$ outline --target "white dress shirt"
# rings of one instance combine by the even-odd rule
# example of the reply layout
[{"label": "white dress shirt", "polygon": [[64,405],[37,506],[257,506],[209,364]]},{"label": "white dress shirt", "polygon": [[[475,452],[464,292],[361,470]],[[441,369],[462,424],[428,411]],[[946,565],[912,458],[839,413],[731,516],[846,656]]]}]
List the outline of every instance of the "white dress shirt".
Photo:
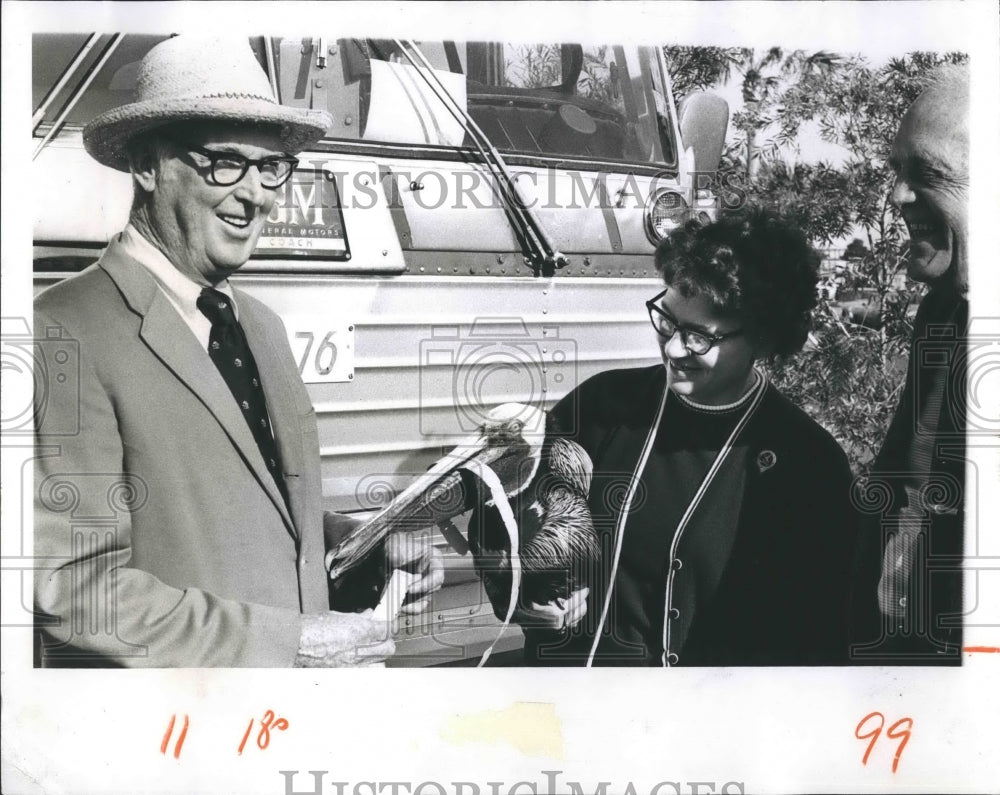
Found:
[{"label": "white dress shirt", "polygon": [[[196,305],[203,287],[213,286],[206,283],[198,284],[175,267],[166,256],[140,233],[133,225],[129,224],[119,235],[118,241],[125,251],[149,271],[170,302],[207,352],[212,324]],[[229,297],[238,320],[239,311],[230,283],[226,280],[213,287]]]}]

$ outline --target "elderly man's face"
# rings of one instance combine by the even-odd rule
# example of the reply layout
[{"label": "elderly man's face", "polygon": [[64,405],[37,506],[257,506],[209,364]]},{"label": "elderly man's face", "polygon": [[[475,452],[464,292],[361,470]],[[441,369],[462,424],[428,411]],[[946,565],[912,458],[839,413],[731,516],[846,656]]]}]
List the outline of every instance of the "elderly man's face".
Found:
[{"label": "elderly man's face", "polygon": [[968,139],[965,109],[944,90],[932,89],[920,96],[905,114],[893,145],[891,164],[896,172],[896,181],[890,198],[900,210],[911,237],[908,271],[910,277],[921,282],[936,282],[951,269],[948,279],[964,290],[967,274],[968,239],[967,232],[968,162]]},{"label": "elderly man's face", "polygon": [[176,267],[198,282],[215,284],[246,263],[255,246],[276,199],[276,190],[262,187],[257,167],[251,166],[240,181],[231,186],[219,186],[213,182],[207,158],[190,150],[188,144],[216,152],[238,153],[252,159],[284,155],[277,133],[224,123],[203,123],[184,126],[182,134],[169,128],[159,137],[159,157],[155,158],[155,172],[147,176],[151,192],[146,212],[149,231]]}]

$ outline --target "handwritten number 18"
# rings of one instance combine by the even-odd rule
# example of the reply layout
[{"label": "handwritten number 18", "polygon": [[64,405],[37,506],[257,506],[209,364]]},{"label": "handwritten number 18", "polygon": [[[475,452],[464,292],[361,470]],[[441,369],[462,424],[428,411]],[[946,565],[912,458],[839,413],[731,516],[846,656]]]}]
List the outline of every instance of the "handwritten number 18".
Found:
[{"label": "handwritten number 18", "polygon": [[[863,718],[858,724],[855,730],[855,735],[860,741],[871,738],[862,760],[862,764],[867,765],[869,757],[885,725],[885,716],[880,712],[874,711]],[[902,752],[910,737],[913,721],[910,717],[904,717],[892,724],[886,732],[886,736],[890,739],[900,740],[892,764],[892,772],[896,773]],[[864,726],[873,719],[877,719],[877,727],[863,734],[861,733]]]},{"label": "handwritten number 18", "polygon": [[[270,740],[270,730],[273,729],[282,731],[287,729],[289,725],[288,721],[284,718],[279,717],[275,720],[275,714],[272,710],[268,709],[261,721],[261,727],[257,737],[257,745],[262,751],[268,747]],[[251,718],[238,749],[238,754],[242,755],[244,749],[253,727],[255,721]]]}]

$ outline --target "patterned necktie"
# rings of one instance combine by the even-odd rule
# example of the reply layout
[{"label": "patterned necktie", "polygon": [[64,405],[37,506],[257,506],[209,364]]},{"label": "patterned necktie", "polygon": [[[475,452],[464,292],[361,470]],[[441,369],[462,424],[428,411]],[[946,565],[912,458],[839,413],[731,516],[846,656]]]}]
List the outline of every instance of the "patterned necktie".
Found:
[{"label": "patterned necktie", "polygon": [[287,496],[281,475],[280,458],[270,425],[265,398],[256,364],[243,331],[236,318],[231,301],[227,295],[211,288],[204,288],[197,301],[197,307],[212,324],[209,342],[209,355],[225,381],[240,408],[257,444],[265,463],[287,504]]}]

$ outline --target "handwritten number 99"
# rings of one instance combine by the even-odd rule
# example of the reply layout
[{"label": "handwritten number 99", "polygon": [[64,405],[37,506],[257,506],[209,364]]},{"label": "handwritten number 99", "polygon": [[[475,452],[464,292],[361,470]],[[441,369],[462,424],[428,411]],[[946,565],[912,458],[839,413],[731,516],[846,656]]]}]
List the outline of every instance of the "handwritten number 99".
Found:
[{"label": "handwritten number 99", "polygon": [[[862,760],[862,764],[867,765],[869,757],[885,725],[885,716],[880,712],[874,711],[864,717],[858,724],[855,730],[855,735],[860,741],[871,738]],[[910,717],[904,717],[892,724],[885,733],[889,739],[900,740],[892,764],[892,772],[896,773],[902,752],[910,737],[913,721]],[[877,718],[877,726],[862,734],[862,730],[870,721],[874,723]]]}]

